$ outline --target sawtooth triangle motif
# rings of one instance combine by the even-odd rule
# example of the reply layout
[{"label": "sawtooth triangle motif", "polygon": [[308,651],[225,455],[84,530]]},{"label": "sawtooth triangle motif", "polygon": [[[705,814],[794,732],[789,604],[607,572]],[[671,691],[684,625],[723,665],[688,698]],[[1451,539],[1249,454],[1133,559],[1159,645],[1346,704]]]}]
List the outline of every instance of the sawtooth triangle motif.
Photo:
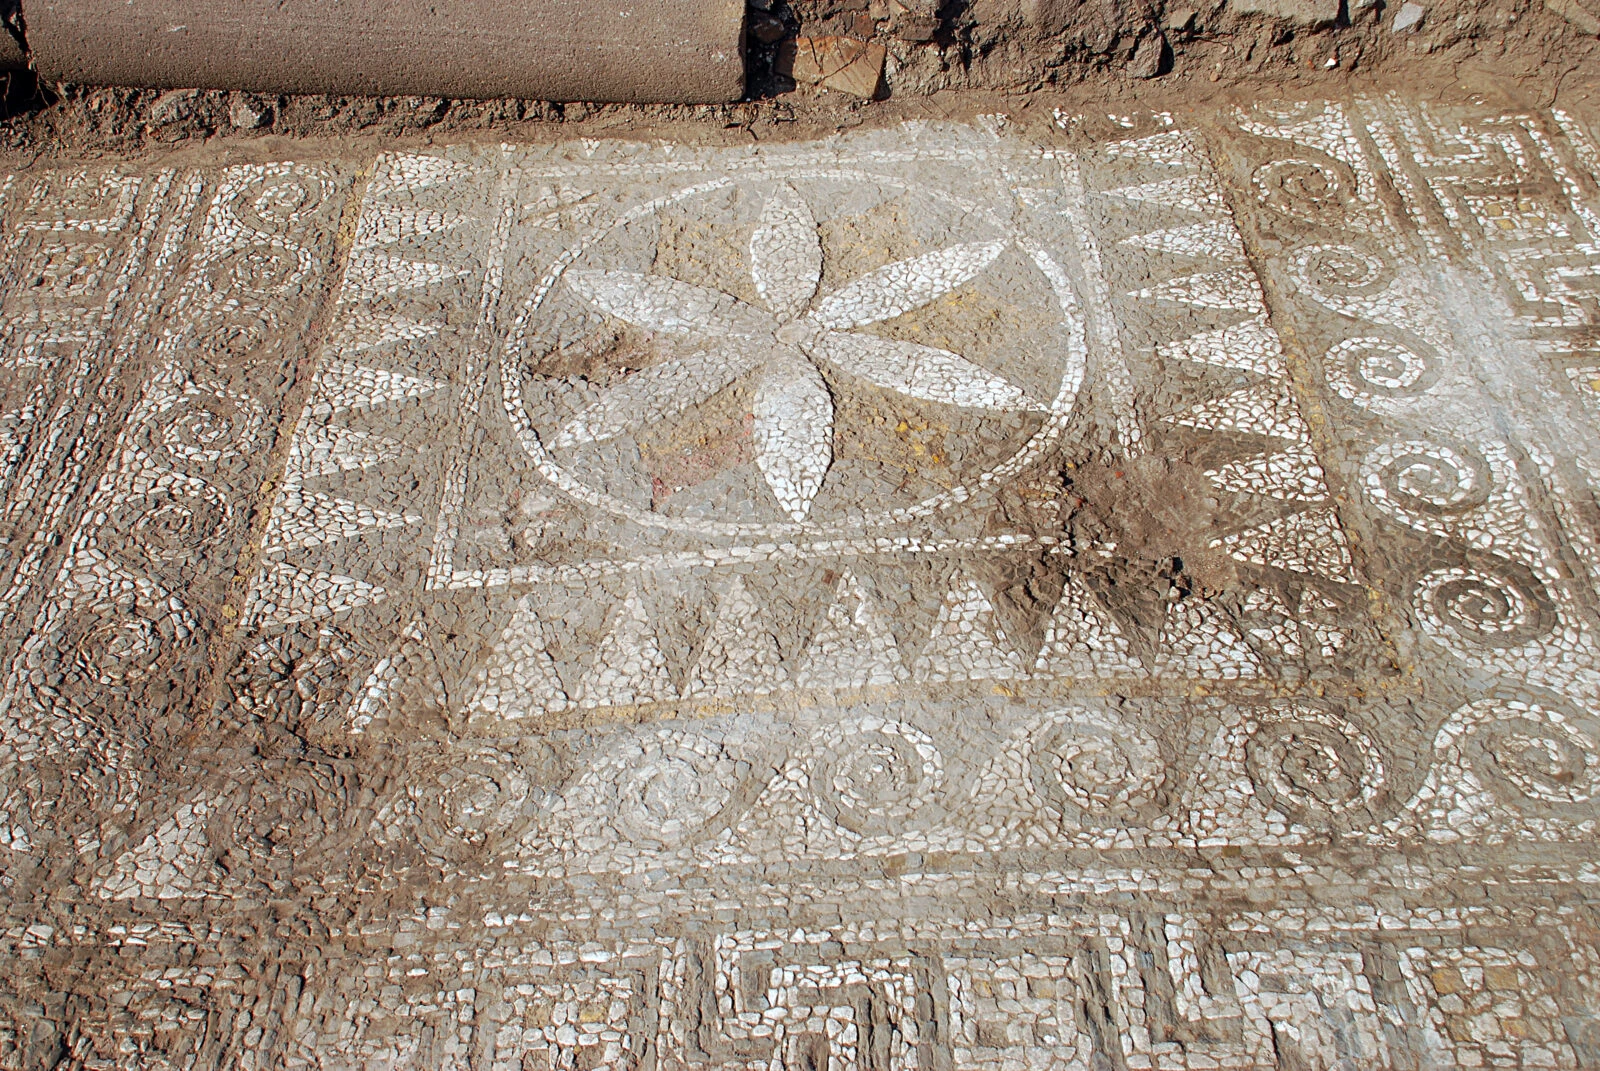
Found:
[{"label": "sawtooth triangle motif", "polygon": [[311,411],[322,416],[346,411],[371,409],[393,402],[423,397],[449,386],[446,382],[420,376],[343,361],[331,361],[322,370],[312,394]]},{"label": "sawtooth triangle motif", "polygon": [[331,345],[338,357],[348,360],[354,359],[364,352],[400,342],[418,340],[435,336],[444,328],[442,324],[421,322],[407,317],[363,309],[358,309],[351,313],[349,321]]},{"label": "sawtooth triangle motif", "polygon": [[1021,656],[1010,644],[997,619],[994,607],[977,582],[959,568],[953,575],[930,636],[913,665],[913,677],[920,681],[934,682],[971,679],[1007,679],[1022,676],[1025,672]]},{"label": "sawtooth triangle motif", "polygon": [[391,712],[396,710],[404,692],[414,696],[419,685],[426,689],[425,702],[433,709],[442,710],[448,705],[448,691],[422,621],[414,618],[402,631],[398,647],[375,664],[361,685],[349,709],[351,735],[362,735],[376,721],[386,720]]},{"label": "sawtooth triangle motif", "polygon": [[833,601],[802,659],[796,681],[800,686],[845,689],[891,684],[903,680],[907,674],[896,643],[877,606],[853,573],[845,571],[836,583]]},{"label": "sawtooth triangle motif", "polygon": [[1119,244],[1154,252],[1195,257],[1222,263],[1234,262],[1241,263],[1245,260],[1245,251],[1235,227],[1229,220],[1209,220],[1183,226],[1159,230],[1122,239]]},{"label": "sawtooth triangle motif", "polygon": [[1236,679],[1260,676],[1262,666],[1259,659],[1240,634],[1218,609],[1201,599],[1190,598],[1171,602],[1159,639],[1156,671],[1158,675],[1171,674],[1229,679]]},{"label": "sawtooth triangle motif", "polygon": [[153,579],[134,571],[115,557],[96,547],[86,547],[73,555],[66,574],[70,579],[70,592],[77,597],[101,598],[110,593],[137,591],[140,597],[148,601],[164,601],[172,597],[171,592]]},{"label": "sawtooth triangle motif", "polygon": [[98,882],[97,892],[103,899],[116,901],[140,897],[145,884],[158,887],[155,899],[163,900],[204,898],[209,883],[199,876],[206,868],[202,865],[209,848],[207,825],[213,808],[203,796],[180,807],[138,845],[117,857],[108,874]]},{"label": "sawtooth triangle motif", "polygon": [[275,562],[263,569],[252,595],[246,618],[267,625],[280,625],[329,616],[381,601],[387,597],[387,591],[378,585],[347,576],[302,569],[284,562]]},{"label": "sawtooth triangle motif", "polygon": [[1093,678],[1103,676],[1145,676],[1147,670],[1133,654],[1128,640],[1114,620],[1100,608],[1096,599],[1077,577],[1068,575],[1060,598],[1050,620],[1035,666],[1037,672],[1058,676]]},{"label": "sawtooth triangle motif", "polygon": [[357,537],[369,531],[397,528],[424,522],[425,518],[418,515],[396,513],[323,493],[287,489],[276,502],[265,534],[263,546],[266,550],[305,548]]},{"label": "sawtooth triangle motif", "polygon": [[737,574],[719,602],[714,622],[689,676],[684,693],[686,697],[705,695],[723,697],[742,694],[764,694],[775,690],[786,682],[788,675],[783,666],[776,638],[764,627],[759,606]]},{"label": "sawtooth triangle motif", "polygon": [[1294,625],[1294,618],[1279,592],[1272,588],[1259,588],[1249,592],[1242,605],[1248,634],[1264,647],[1283,658],[1298,659],[1305,655]]},{"label": "sawtooth triangle motif", "polygon": [[1324,657],[1332,657],[1345,647],[1351,637],[1351,630],[1339,621],[1340,608],[1338,602],[1308,586],[1302,591],[1298,605],[1297,618],[1311,633],[1317,642]]},{"label": "sawtooth triangle motif", "polygon": [[1226,212],[1227,207],[1214,181],[1200,174],[1186,176],[1105,190],[1103,195],[1133,202],[1153,204],[1169,208],[1209,214]]},{"label": "sawtooth triangle motif", "polygon": [[364,215],[362,232],[353,247],[357,249],[368,249],[447,232],[469,221],[469,217],[459,213],[397,205],[372,205]]},{"label": "sawtooth triangle motif", "polygon": [[655,702],[676,698],[656,632],[637,588],[630,590],[607,633],[598,646],[593,664],[582,675],[577,690],[578,705],[587,708]]},{"label": "sawtooth triangle motif", "polygon": [[466,706],[470,724],[480,732],[490,724],[528,719],[566,709],[570,703],[548,649],[549,641],[545,626],[531,605],[531,599],[525,598],[518,603],[510,620],[496,641],[489,657],[478,676],[478,684]]},{"label": "sawtooth triangle motif", "polygon": [[1281,500],[1317,502],[1329,497],[1325,474],[1317,459],[1308,446],[1298,443],[1285,451],[1231,462],[1216,469],[1207,470],[1206,474],[1213,484],[1224,490],[1240,493],[1258,494]]},{"label": "sawtooth triangle motif", "polygon": [[345,284],[350,292],[341,299],[347,302],[383,298],[407,291],[420,290],[454,281],[473,272],[470,267],[449,265],[430,261],[414,260],[395,255],[367,252],[351,254]]},{"label": "sawtooth triangle motif", "polygon": [[1266,522],[1212,541],[1211,547],[1225,549],[1230,556],[1242,562],[1270,566],[1323,577],[1341,583],[1353,582],[1353,562],[1346,537],[1335,513],[1330,508],[1300,512]]},{"label": "sawtooth triangle motif", "polygon": [[1167,130],[1155,134],[1106,144],[1100,147],[1100,152],[1107,158],[1132,160],[1146,164],[1154,163],[1172,166],[1190,166],[1201,158],[1190,136],[1181,130]]},{"label": "sawtooth triangle motif", "polygon": [[1161,344],[1157,348],[1158,355],[1165,359],[1183,360],[1274,377],[1285,376],[1287,372],[1279,336],[1269,325],[1265,313],[1230,327],[1201,332],[1183,339]]},{"label": "sawtooth triangle motif", "polygon": [[1177,277],[1151,287],[1138,290],[1133,296],[1145,299],[1172,302],[1205,309],[1234,311],[1257,315],[1265,314],[1264,297],[1257,278],[1248,267],[1237,267]]},{"label": "sawtooth triangle motif", "polygon": [[401,443],[377,434],[335,425],[312,424],[302,428],[294,439],[286,469],[285,482],[290,484],[303,479],[336,475],[343,472],[359,471],[401,458],[405,449]]},{"label": "sawtooth triangle motif", "polygon": [[1195,405],[1189,409],[1163,419],[1168,423],[1210,431],[1230,431],[1267,436],[1302,443],[1309,442],[1309,429],[1295,400],[1286,385],[1269,383],[1240,389],[1220,398],[1212,399]]}]

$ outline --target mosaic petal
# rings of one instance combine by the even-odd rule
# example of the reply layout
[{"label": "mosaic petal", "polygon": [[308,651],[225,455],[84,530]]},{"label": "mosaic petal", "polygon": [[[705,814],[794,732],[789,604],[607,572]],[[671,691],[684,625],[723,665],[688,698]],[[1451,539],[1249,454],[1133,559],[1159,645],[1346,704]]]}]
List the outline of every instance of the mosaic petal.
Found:
[{"label": "mosaic petal", "polygon": [[757,463],[781,506],[796,521],[804,520],[832,462],[833,400],[823,379],[810,363],[796,357],[774,362],[757,390],[754,406],[754,435],[757,448]]},{"label": "mosaic petal", "polygon": [[793,319],[805,311],[815,294],[822,275],[823,254],[815,220],[809,208],[792,187],[781,185],[764,206],[760,224],[752,235],[750,246],[751,269],[756,288],[770,309],[784,319]]},{"label": "mosaic petal", "polygon": [[553,444],[558,449],[606,440],[674,414],[711,397],[748,371],[755,363],[755,353],[725,346],[679,359],[670,359],[627,377],[606,390],[599,399],[565,425]]},{"label": "mosaic petal", "polygon": [[829,332],[812,344],[817,354],[841,369],[884,388],[929,401],[972,408],[1045,410],[1049,407],[1029,397],[1021,389],[955,353],[923,345],[855,333]]},{"label": "mosaic petal", "polygon": [[723,292],[665,277],[625,271],[569,271],[566,278],[572,289],[600,311],[643,328],[679,334],[697,334],[745,339],[770,337],[777,325],[768,313]]},{"label": "mosaic petal", "polygon": [[815,319],[834,329],[848,329],[891,319],[926,305],[965,284],[989,266],[1006,249],[1007,241],[960,244],[932,253],[892,263],[856,280],[821,301],[813,314]]}]

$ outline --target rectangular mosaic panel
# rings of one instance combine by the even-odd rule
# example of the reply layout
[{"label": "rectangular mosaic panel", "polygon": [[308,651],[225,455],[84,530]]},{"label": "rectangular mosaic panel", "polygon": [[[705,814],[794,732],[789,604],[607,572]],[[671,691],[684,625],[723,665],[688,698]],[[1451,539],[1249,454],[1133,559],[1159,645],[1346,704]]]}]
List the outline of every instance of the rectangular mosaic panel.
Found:
[{"label": "rectangular mosaic panel", "polygon": [[1600,151],[1582,119],[1562,112],[1504,115],[1379,98],[1231,111],[913,123],[811,143],[724,148],[618,141],[401,150],[368,159],[27,174],[5,185],[5,354],[20,369],[0,416],[7,658],[0,722],[6,917],[0,928],[0,1067],[976,1069],[1587,1067],[1600,1057],[1593,859],[1600,752],[1593,265],[1600,259]]}]

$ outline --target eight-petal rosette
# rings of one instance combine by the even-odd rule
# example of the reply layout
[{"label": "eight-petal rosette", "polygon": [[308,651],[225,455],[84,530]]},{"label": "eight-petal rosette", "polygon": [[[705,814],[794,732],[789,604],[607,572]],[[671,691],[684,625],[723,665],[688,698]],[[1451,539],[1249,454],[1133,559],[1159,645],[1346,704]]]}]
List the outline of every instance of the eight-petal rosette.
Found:
[{"label": "eight-petal rosette", "polygon": [[621,379],[567,423],[552,443],[558,451],[613,438],[686,410],[749,376],[755,381],[751,411],[756,461],[777,503],[794,521],[805,521],[833,463],[835,404],[823,368],[927,402],[974,409],[1043,411],[1048,408],[1008,380],[949,350],[864,332],[859,329],[893,320],[959,289],[990,267],[1008,246],[1005,240],[962,243],[888,264],[822,296],[824,252],[817,222],[805,200],[788,184],[779,184],[767,199],[749,243],[748,268],[761,304],[668,276],[617,270],[568,271],[567,284],[593,309],[643,329],[679,337],[691,343],[684,356],[675,356]]}]

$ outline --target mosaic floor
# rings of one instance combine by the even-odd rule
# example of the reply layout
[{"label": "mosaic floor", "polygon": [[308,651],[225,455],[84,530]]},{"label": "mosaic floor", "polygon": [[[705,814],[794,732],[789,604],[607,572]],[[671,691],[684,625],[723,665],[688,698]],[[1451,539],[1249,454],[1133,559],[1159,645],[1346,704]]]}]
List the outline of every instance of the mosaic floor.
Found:
[{"label": "mosaic floor", "polygon": [[913,124],[816,143],[728,149],[604,140],[232,164],[38,165],[0,186],[0,665],[1,1068],[871,1071],[1600,1068],[1600,140],[1578,117],[1363,100],[1179,117],[1164,114]]}]

